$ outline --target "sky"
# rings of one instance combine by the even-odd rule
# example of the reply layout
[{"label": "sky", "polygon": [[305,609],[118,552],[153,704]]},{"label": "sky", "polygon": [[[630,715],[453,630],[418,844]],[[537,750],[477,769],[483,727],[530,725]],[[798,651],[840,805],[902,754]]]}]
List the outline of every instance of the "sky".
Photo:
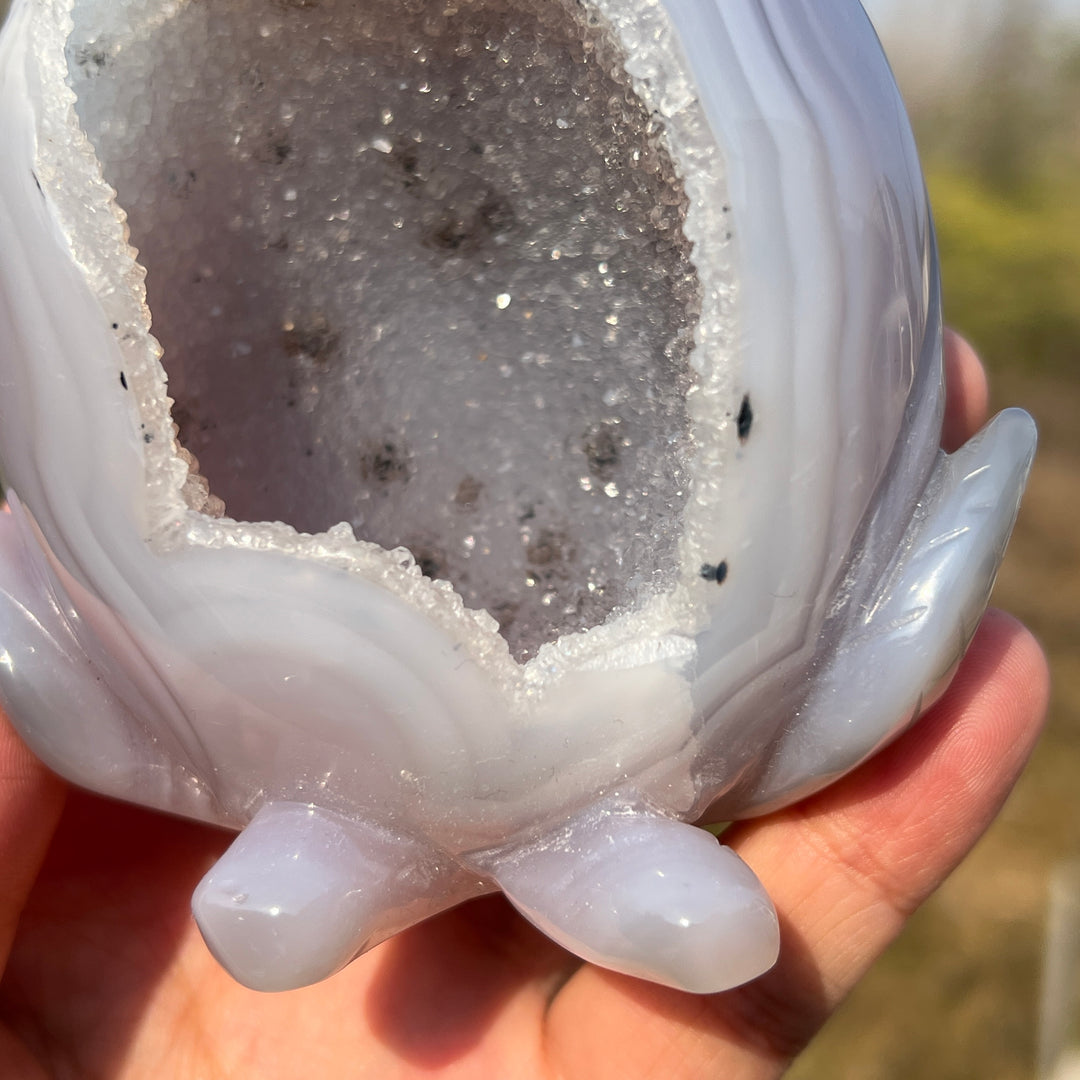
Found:
[{"label": "sky", "polygon": [[863,0],[863,4],[887,46],[892,42],[928,45],[933,51],[963,49],[964,41],[994,23],[1000,11],[1011,6],[1037,6],[1049,14],[1080,29],[1080,0]]},{"label": "sky", "polygon": [[[907,22],[914,15],[928,15],[932,12],[941,20],[943,11],[951,14],[945,16],[946,23],[951,25],[958,13],[963,16],[974,15],[978,17],[979,10],[992,10],[997,6],[984,0],[951,0],[947,3],[927,3],[920,0],[863,0],[863,4],[873,19],[886,23],[896,21],[908,11]],[[1065,18],[1080,22],[1080,0],[1046,0],[1046,7]],[[928,30],[932,27],[934,19],[927,18]]]},{"label": "sky", "polygon": [[[1071,31],[1064,40],[1075,40],[1073,34],[1080,34],[1080,0],[861,0],[878,30],[909,104],[932,99],[948,89],[958,74],[963,78],[978,77],[978,69],[963,64],[967,44],[982,45],[987,31],[997,26],[1002,12],[1037,10],[1054,20],[1059,20]],[[1027,58],[1033,63],[1039,62],[1037,56]]]}]

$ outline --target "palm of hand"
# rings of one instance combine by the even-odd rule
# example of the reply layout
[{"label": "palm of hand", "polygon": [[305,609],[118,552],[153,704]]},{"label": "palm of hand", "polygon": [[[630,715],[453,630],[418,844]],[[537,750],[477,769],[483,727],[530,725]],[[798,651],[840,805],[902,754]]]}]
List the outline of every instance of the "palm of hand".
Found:
[{"label": "palm of hand", "polygon": [[[734,827],[725,837],[762,879],[781,913],[783,945],[778,967],[746,988],[710,997],[693,997],[593,968],[557,948],[494,896],[448,912],[385,943],[327,982],[288,994],[262,995],[237,986],[208,954],[190,916],[189,899],[196,882],[230,841],[223,833],[77,793],[69,794],[30,757],[0,716],[0,962],[12,948],[0,990],[0,1063],[10,1063],[3,1076],[186,1080],[196,1077],[434,1077],[516,1078],[769,1077],[778,1075],[917,906],[942,880],[988,825],[1032,747],[1045,709],[1048,682],[1042,653],[1025,630],[1006,616],[989,614],[948,694],[914,729],[857,772],[809,801],[764,820]],[[950,398],[945,441],[960,442],[981,420],[986,398],[975,358],[959,341],[949,339]]]},{"label": "palm of hand", "polygon": [[[130,1077],[406,1075],[473,1069],[476,1076],[504,1076],[495,1062],[517,1061],[513,1075],[532,1075],[527,1058],[550,994],[577,962],[516,916],[500,898],[488,898],[417,927],[366,956],[333,979],[305,990],[279,995],[261,995],[235,984],[210,957],[191,919],[188,904],[193,886],[231,839],[226,834],[72,792],[49,855],[23,919],[0,998],[4,1014],[49,1075]],[[534,1075],[545,1075],[537,1055]]]}]

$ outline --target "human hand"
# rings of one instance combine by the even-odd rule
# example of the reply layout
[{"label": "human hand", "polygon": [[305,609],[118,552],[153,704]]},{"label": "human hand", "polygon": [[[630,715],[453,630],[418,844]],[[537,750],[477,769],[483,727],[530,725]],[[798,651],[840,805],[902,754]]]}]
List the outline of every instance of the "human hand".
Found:
[{"label": "human hand", "polygon": [[[811,799],[767,818],[734,826],[723,837],[751,866],[775,901],[783,927],[780,961],[770,973],[738,990],[699,998],[595,968],[562,951],[493,896],[447,912],[386,942],[322,985],[266,996],[235,984],[209,956],[189,913],[190,892],[232,839],[224,833],[69,790],[31,757],[0,717],[0,961],[8,961],[0,989],[0,1078],[18,1080],[45,1077],[183,1080],[217,1076],[238,1078],[459,1076],[481,1078],[634,1078],[756,1080],[780,1074],[926,896],[937,887],[991,822],[1032,748],[1045,711],[1049,682],[1043,655],[1030,635],[1007,615],[989,612],[947,694],[912,730],[851,775]],[[949,450],[968,437],[986,416],[986,382],[971,348],[953,335],[946,344],[949,401],[942,442]]]}]

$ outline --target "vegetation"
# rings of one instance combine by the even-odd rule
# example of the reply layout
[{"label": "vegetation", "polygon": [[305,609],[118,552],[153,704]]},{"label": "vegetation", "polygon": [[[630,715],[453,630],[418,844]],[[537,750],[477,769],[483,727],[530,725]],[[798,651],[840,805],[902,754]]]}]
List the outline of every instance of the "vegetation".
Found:
[{"label": "vegetation", "polygon": [[1080,217],[1075,180],[1058,176],[1032,178],[1018,191],[1005,191],[955,162],[930,162],[928,181],[938,230],[947,319],[974,339],[994,370],[1016,363],[1040,371],[1075,375],[1080,364]]},{"label": "vegetation", "polygon": [[[996,21],[979,45],[961,62],[947,90],[926,101],[917,94],[913,118],[923,154],[941,245],[947,319],[973,337],[994,371],[1018,364],[1036,372],[1080,377],[1080,88],[1080,37],[1064,34],[1040,15],[1036,0],[1015,0],[1001,7]],[[917,68],[912,63],[909,78],[917,79]]]}]

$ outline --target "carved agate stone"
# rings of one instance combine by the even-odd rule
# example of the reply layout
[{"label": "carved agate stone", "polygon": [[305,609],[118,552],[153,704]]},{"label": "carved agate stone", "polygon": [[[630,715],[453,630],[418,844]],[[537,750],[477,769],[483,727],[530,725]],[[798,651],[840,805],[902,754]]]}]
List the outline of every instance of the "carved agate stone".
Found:
[{"label": "carved agate stone", "polygon": [[94,791],[241,830],[194,895],[194,913],[211,950],[246,985],[275,991],[317,981],[405,926],[480,893],[501,889],[524,915],[572,952],[613,969],[702,993],[733,986],[767,969],[778,951],[776,914],[750,869],[694,822],[757,814],[804,796],[855,766],[918,717],[945,687],[984,608],[1035,446],[1031,419],[1009,410],[951,457],[938,451],[942,398],[939,292],[932,228],[910,128],[871,26],[854,0],[14,0],[0,43],[0,447],[11,513],[0,516],[0,700],[31,747],[57,772]]}]

